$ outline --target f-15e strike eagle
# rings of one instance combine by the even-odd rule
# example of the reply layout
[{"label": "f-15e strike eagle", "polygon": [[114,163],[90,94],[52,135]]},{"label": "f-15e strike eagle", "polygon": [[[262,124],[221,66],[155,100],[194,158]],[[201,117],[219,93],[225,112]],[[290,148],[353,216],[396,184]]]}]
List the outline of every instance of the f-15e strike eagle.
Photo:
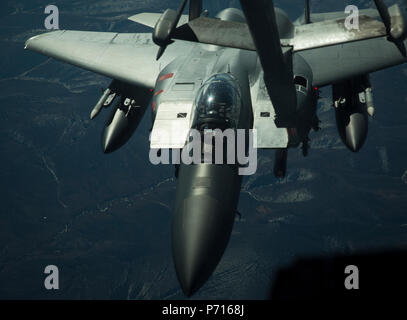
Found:
[{"label": "f-15e strike eagle", "polygon": [[[305,156],[308,148],[308,134],[313,129],[318,131],[317,105],[319,88],[331,85],[338,129],[341,139],[350,150],[357,152],[364,144],[368,130],[368,115],[373,116],[374,108],[369,73],[406,62],[407,29],[404,14],[405,9],[397,5],[387,7],[382,0],[374,0],[377,9],[360,10],[359,30],[347,28],[345,22],[348,16],[342,12],[311,14],[309,0],[305,4],[304,14],[295,23],[291,22],[285,12],[274,7],[272,0],[241,0],[242,11],[232,8],[223,10],[213,19],[202,8],[202,0],[189,0],[189,15],[182,15],[188,0],[183,0],[178,11],[167,9],[163,14],[143,13],[130,17],[132,21],[150,26],[153,33],[141,34],[73,31],[65,30],[50,32],[33,37],[26,42],[26,48],[114,79],[91,112],[92,119],[104,108],[116,102],[102,134],[102,150],[107,154],[121,147],[133,134],[146,110],[152,108],[153,126],[151,134],[151,149],[184,149],[191,130],[216,129],[256,129],[254,147],[276,149],[275,176],[285,176],[288,148],[302,146]],[[220,261],[229,240],[235,217],[242,179],[238,172],[238,164],[211,164],[203,163],[177,165],[177,188],[172,230],[172,247],[176,273],[184,293],[189,297],[206,282]]]}]

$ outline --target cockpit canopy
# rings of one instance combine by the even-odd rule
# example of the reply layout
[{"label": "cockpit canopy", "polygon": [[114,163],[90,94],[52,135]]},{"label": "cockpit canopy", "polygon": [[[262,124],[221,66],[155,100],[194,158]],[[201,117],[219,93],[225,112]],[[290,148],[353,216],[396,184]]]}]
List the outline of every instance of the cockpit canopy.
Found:
[{"label": "cockpit canopy", "polygon": [[228,128],[237,128],[241,106],[241,94],[239,86],[235,78],[230,74],[218,74],[209,78],[199,90],[195,102],[195,111],[193,127],[199,130],[208,129],[214,129],[218,128],[224,130]]}]

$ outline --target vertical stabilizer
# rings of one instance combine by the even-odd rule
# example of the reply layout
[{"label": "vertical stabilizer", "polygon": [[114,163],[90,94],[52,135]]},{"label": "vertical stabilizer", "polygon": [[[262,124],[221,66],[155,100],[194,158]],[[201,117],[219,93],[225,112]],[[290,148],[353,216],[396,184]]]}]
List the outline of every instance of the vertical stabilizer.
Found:
[{"label": "vertical stabilizer", "polygon": [[190,0],[189,15],[189,21],[191,21],[199,17],[201,17],[200,16],[202,12],[202,0]]},{"label": "vertical stabilizer", "polygon": [[310,4],[310,0],[306,0],[305,8],[304,13],[304,22],[305,24],[309,24],[311,23],[311,19]]}]

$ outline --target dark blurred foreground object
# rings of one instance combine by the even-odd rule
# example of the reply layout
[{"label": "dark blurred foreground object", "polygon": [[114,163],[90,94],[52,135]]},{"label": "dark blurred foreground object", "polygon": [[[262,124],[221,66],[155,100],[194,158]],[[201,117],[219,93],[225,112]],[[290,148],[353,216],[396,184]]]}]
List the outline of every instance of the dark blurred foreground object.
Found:
[{"label": "dark blurred foreground object", "polygon": [[[278,270],[271,289],[271,300],[330,299],[402,299],[406,297],[407,283],[407,250],[405,251],[387,251],[372,253],[363,253],[361,254],[314,258],[303,258],[299,259],[291,266]],[[348,290],[345,286],[345,279],[354,273],[345,273],[346,266],[356,266],[358,270],[359,282],[359,289]]]}]

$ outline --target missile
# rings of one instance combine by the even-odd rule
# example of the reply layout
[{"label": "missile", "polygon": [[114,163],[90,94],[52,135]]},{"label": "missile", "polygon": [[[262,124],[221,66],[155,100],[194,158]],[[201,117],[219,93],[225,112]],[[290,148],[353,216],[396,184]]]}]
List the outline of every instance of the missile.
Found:
[{"label": "missile", "polygon": [[116,97],[116,93],[114,92],[110,94],[105,102],[104,101],[103,107],[107,108],[108,107],[111,105]]},{"label": "missile", "polygon": [[373,99],[373,94],[372,89],[373,88],[369,87],[365,89],[366,104],[367,112],[370,116],[371,117],[373,118],[375,111],[375,109]]},{"label": "missile", "polygon": [[105,103],[108,99],[111,93],[111,89],[109,88],[107,89],[106,89],[97,103],[91,112],[90,117],[91,120],[95,118],[100,112]]},{"label": "missile", "polygon": [[191,296],[206,282],[216,268],[227,246],[233,228],[242,179],[238,174],[238,165],[219,165],[202,163],[189,165],[181,164],[179,168],[175,204],[175,210],[172,225],[172,250],[176,273],[182,289],[186,296]]}]

